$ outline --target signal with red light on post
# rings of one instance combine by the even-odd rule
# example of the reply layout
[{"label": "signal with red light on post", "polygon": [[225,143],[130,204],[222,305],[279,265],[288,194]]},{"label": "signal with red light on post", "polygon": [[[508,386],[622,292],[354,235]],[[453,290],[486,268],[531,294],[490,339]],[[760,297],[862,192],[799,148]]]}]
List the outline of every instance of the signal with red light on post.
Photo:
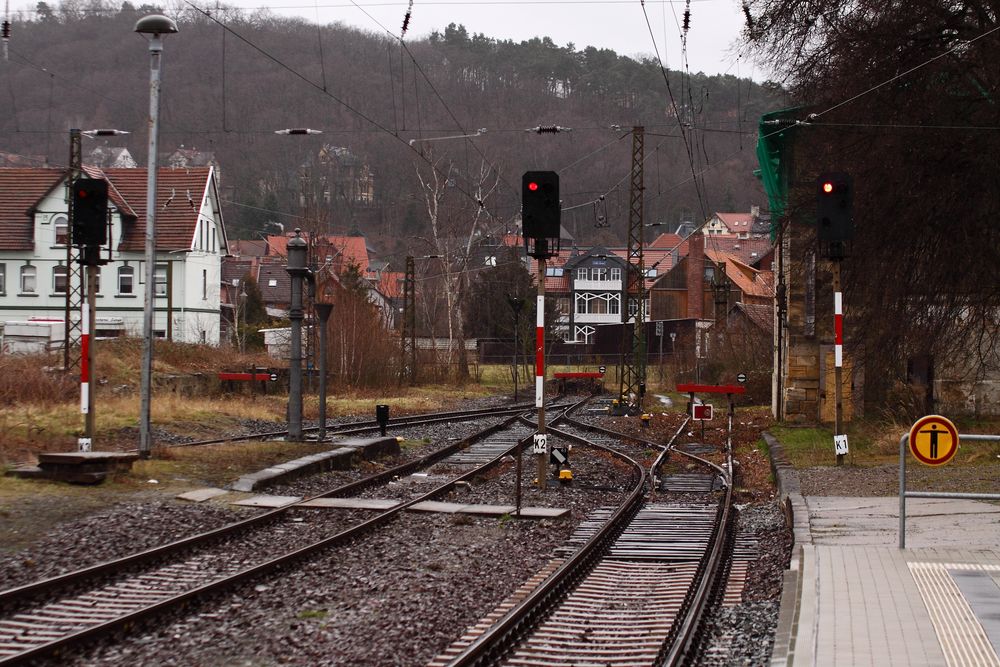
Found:
[{"label": "signal with red light on post", "polygon": [[840,242],[849,241],[853,236],[853,185],[851,177],[845,173],[830,173],[820,175],[818,180],[817,199],[817,211],[818,239],[822,242]]}]

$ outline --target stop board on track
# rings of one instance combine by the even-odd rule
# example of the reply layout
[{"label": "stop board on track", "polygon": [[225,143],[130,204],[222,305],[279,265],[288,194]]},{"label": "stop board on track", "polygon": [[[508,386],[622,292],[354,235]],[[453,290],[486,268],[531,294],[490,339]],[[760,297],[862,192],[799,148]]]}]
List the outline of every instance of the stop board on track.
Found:
[{"label": "stop board on track", "polygon": [[914,457],[922,463],[932,466],[938,466],[948,463],[957,452],[959,443],[958,431],[952,422],[946,418],[938,415],[930,415],[922,418],[912,425],[909,435],[909,448]]}]

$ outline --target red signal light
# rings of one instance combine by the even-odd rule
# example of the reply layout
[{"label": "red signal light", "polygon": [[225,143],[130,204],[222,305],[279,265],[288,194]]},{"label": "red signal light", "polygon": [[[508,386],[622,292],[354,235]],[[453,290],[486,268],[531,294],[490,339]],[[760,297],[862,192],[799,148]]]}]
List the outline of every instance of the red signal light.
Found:
[{"label": "red signal light", "polygon": [[529,182],[528,187],[529,191],[536,191],[540,188],[537,182]]},{"label": "red signal light", "polygon": [[834,190],[834,184],[829,181],[824,181],[821,187],[822,191],[827,194],[831,194]]}]

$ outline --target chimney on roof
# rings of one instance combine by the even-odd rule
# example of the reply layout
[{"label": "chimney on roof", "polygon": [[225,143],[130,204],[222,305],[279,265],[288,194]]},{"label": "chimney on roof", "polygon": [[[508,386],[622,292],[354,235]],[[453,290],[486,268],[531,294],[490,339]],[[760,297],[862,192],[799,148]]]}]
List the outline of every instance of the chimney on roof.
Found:
[{"label": "chimney on roof", "polygon": [[760,217],[760,208],[758,205],[755,205],[751,206],[751,218],[755,220],[756,219]]}]

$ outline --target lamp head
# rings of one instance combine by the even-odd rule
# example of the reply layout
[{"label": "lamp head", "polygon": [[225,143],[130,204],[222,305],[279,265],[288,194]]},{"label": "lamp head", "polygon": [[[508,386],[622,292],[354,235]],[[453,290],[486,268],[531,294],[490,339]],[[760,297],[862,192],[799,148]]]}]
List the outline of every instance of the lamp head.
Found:
[{"label": "lamp head", "polygon": [[138,20],[133,31],[139,33],[156,35],[178,33],[178,28],[176,22],[168,17],[158,14],[152,14],[144,17]]}]

